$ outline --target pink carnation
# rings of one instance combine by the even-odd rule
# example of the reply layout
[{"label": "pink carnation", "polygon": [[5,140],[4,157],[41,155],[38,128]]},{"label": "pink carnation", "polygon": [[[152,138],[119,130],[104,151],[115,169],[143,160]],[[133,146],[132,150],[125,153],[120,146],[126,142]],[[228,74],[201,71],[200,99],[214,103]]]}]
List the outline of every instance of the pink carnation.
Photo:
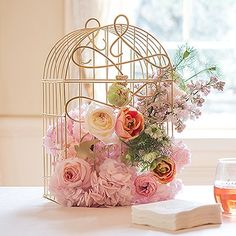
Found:
[{"label": "pink carnation", "polygon": [[104,158],[111,158],[116,160],[120,160],[120,157],[126,153],[126,149],[127,149],[126,145],[123,145],[119,140],[119,142],[114,144],[108,145],[107,145],[102,142],[97,142],[99,143],[95,144],[94,151],[96,154],[96,158],[103,158],[104,161]]},{"label": "pink carnation", "polygon": [[94,200],[95,205],[113,206],[122,205],[120,206],[130,205],[132,200],[131,189],[133,170],[129,168],[123,163],[116,161],[117,160],[107,158],[100,166],[99,171],[97,174],[94,172],[91,178],[92,189],[90,193],[90,197]]},{"label": "pink carnation", "polygon": [[[67,118],[66,122],[66,126],[65,123],[65,119],[58,119],[57,124],[56,122],[53,126],[49,126],[49,127],[44,138],[43,139],[43,143],[48,154],[50,154],[54,156],[59,155],[60,155],[65,158],[65,153],[61,151],[66,147],[67,154],[67,158],[76,157],[76,152],[74,146],[78,144],[83,137],[83,141],[91,140],[93,137],[92,135],[88,134],[84,131],[83,124],[76,122],[69,118]],[[69,112],[70,117],[76,120],[83,119],[83,112],[84,108],[83,106],[80,110],[77,108]],[[67,139],[65,143],[65,133],[66,131],[66,135]],[[82,112],[81,116],[80,112]]]},{"label": "pink carnation", "polygon": [[[68,207],[77,206],[79,199],[84,199],[84,191],[80,188],[65,188],[58,186],[54,185],[54,184],[53,180],[56,181],[54,180],[56,179],[52,179],[50,183],[49,188],[50,192],[55,196],[57,202],[62,205]],[[83,201],[84,203],[84,200]]]},{"label": "pink carnation", "polygon": [[182,188],[182,182],[178,179],[177,179],[167,184],[160,184],[157,191],[156,196],[157,194],[157,201],[162,201],[166,200],[173,199],[176,195]]},{"label": "pink carnation", "polygon": [[85,192],[81,195],[80,196],[77,201],[76,206],[83,207],[97,207],[100,205],[96,205],[92,197],[91,196],[91,190],[90,190],[86,192]]},{"label": "pink carnation", "polygon": [[45,136],[43,138],[43,145],[44,145],[46,150],[48,154],[50,154],[54,156],[57,155],[60,149],[59,145],[56,142],[56,135],[57,137],[56,129],[51,126],[50,126],[47,131]]},{"label": "pink carnation", "polygon": [[172,145],[172,149],[171,158],[175,161],[177,169],[177,171],[181,170],[185,165],[190,164],[191,156],[190,150],[188,148],[182,141],[173,140]]}]

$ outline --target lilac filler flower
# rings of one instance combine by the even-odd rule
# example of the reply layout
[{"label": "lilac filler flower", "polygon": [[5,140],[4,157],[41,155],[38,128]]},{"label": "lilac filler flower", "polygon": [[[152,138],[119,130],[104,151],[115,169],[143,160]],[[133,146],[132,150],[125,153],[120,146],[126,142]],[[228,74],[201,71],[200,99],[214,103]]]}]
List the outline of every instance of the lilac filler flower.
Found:
[{"label": "lilac filler flower", "polygon": [[198,93],[192,100],[192,102],[198,106],[199,107],[201,107],[205,101],[204,97],[203,99]]},{"label": "lilac filler flower", "polygon": [[218,90],[219,91],[223,91],[225,84],[225,82],[221,81],[216,77],[212,76],[210,79],[210,82],[209,83],[213,88]]}]

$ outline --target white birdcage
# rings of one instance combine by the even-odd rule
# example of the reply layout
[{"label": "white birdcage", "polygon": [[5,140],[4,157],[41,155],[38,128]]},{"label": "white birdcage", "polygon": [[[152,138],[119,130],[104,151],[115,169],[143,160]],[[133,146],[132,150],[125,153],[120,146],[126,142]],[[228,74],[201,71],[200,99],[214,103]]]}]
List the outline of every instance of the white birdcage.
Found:
[{"label": "white birdcage", "polygon": [[[165,50],[158,40],[143,29],[130,25],[127,16],[120,15],[115,18],[114,24],[104,26],[100,26],[99,21],[93,18],[87,21],[84,29],[79,29],[70,33],[59,40],[51,50],[46,61],[43,76],[43,120],[44,137],[51,128],[51,134],[55,136],[54,153],[47,152],[44,146],[43,158],[44,162],[44,197],[54,200],[48,189],[49,179],[52,175],[54,171],[54,162],[61,158],[67,158],[68,146],[68,135],[66,131],[68,123],[72,121],[82,125],[79,112],[79,117],[74,117],[70,111],[92,101],[96,101],[110,106],[106,94],[110,85],[119,79],[119,83],[126,83],[132,95],[129,105],[133,106],[139,97],[148,96],[148,86],[157,85],[163,82],[170,83],[172,89],[172,80],[170,74],[172,70],[172,66],[169,58]],[[164,126],[169,136],[172,136],[173,128],[171,123],[165,122]],[[161,76],[154,81],[151,75],[155,73]],[[173,99],[173,92],[169,92],[169,97]],[[95,23],[96,27],[89,27],[91,23]]]}]

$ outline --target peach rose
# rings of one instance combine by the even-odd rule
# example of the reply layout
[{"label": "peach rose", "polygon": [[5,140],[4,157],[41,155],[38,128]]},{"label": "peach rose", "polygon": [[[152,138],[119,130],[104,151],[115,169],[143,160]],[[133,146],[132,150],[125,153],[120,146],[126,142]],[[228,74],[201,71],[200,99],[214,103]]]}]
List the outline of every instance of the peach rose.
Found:
[{"label": "peach rose", "polygon": [[115,126],[115,131],[117,135],[118,136],[122,139],[127,140],[127,141],[135,138],[143,131],[144,127],[144,119],[142,114],[135,109],[133,108],[122,108],[118,114]]},{"label": "peach rose", "polygon": [[170,182],[174,179],[176,172],[176,167],[175,162],[171,159],[167,157],[165,158],[161,158],[157,159],[156,163],[156,167],[153,170],[153,171],[155,175],[158,180],[158,182],[165,184]]}]

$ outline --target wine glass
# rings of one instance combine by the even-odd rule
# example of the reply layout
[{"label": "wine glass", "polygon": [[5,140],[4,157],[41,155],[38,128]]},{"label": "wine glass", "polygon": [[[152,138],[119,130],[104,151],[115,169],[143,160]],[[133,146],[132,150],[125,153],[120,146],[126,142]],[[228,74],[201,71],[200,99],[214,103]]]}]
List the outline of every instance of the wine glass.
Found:
[{"label": "wine glass", "polygon": [[218,162],[216,170],[215,180],[214,185],[214,192],[215,202],[220,203],[224,214],[236,214],[236,158],[225,158],[223,159],[219,159]]}]

